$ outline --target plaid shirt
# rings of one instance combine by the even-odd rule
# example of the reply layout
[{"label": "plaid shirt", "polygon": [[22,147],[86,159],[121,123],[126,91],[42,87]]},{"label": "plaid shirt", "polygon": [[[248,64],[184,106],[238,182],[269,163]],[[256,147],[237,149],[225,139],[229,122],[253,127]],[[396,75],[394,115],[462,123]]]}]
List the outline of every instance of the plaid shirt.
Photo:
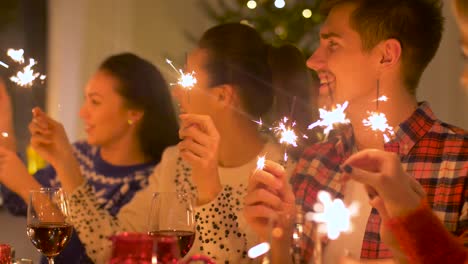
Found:
[{"label": "plaid shirt", "polygon": [[[468,246],[467,228],[468,224],[468,191],[466,181],[468,174],[468,132],[444,123],[436,118],[427,103],[422,103],[412,115],[397,128],[394,139],[384,145],[385,151],[394,152],[399,154],[404,169],[418,180],[426,191],[428,202],[434,212],[443,222],[447,229],[457,236],[462,236],[464,244]],[[341,173],[339,167],[352,153],[354,148],[354,138],[351,125],[344,127],[330,135],[327,142],[313,145],[305,150],[291,178],[299,213],[312,211],[318,191],[323,190],[329,191],[333,197],[342,198],[345,185],[341,180]],[[374,207],[369,217],[361,251],[361,258],[367,259],[386,258],[393,257],[390,252],[380,239],[379,231],[381,219]],[[305,251],[306,259],[310,259],[312,252],[313,238],[306,235],[311,233],[311,226],[306,223],[304,229],[306,246]]]}]

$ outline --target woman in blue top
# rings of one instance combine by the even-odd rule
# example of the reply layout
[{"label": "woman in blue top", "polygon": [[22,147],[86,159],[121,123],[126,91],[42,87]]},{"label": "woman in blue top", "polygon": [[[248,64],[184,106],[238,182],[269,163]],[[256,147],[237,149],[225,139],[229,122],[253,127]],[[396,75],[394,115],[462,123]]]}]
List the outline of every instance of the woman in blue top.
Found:
[{"label": "woman in blue top", "polygon": [[[80,116],[84,122],[88,140],[76,142],[71,146],[63,146],[64,148],[71,147],[80,167],[82,174],[90,185],[95,189],[98,200],[103,208],[107,209],[112,215],[116,215],[122,206],[132,199],[134,193],[147,185],[148,177],[159,160],[164,149],[178,142],[178,127],[168,87],[160,72],[149,62],[130,53],[125,53],[110,57],[104,61],[89,81],[85,91],[85,100],[80,111]],[[0,144],[0,157],[3,161],[0,167],[0,182],[5,184],[1,190],[5,205],[14,215],[26,215],[27,206],[24,201],[28,198],[29,190],[41,187],[60,186],[55,170],[56,164],[52,164],[36,173],[34,182],[27,175],[26,169],[14,152],[15,145],[11,137],[8,144]],[[71,241],[60,255],[55,258],[55,263],[92,263],[87,256],[83,245],[75,234]],[[3,85],[0,89],[0,104],[4,103],[2,110],[8,110],[1,119],[9,119],[11,112],[5,105],[10,103]],[[1,120],[0,124],[6,131],[10,125],[6,120]],[[7,188],[18,190],[15,186],[21,186],[21,191],[18,196]],[[33,114],[38,115],[41,109],[34,109]],[[30,125],[30,130],[34,131],[35,122]],[[42,263],[48,262],[43,258]]]}]

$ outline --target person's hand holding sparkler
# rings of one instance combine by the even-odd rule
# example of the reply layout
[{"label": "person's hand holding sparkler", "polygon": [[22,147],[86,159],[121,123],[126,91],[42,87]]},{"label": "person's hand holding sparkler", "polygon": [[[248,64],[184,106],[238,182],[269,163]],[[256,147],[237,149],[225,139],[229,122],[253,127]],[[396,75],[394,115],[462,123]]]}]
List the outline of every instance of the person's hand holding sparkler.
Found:
[{"label": "person's hand holding sparkler", "polygon": [[[371,149],[367,149],[356,153],[346,160],[342,167],[345,174],[343,180],[352,179],[365,184],[367,190],[370,198],[370,204],[379,211],[379,213],[384,223],[392,218],[407,214],[420,206],[421,200],[425,198],[425,193],[421,185],[413,178],[405,172],[400,162],[400,158],[394,153]],[[385,224],[381,224],[380,229],[380,233],[382,240],[392,251],[393,255],[397,258],[406,261],[406,259],[393,235],[387,229]]]},{"label": "person's hand holding sparkler", "polygon": [[203,115],[187,114],[180,115],[181,123],[181,127],[179,131],[179,136],[182,140],[178,145],[181,157],[192,166],[192,178],[197,187],[199,195],[198,200],[199,205],[207,203],[215,199],[222,189],[218,173],[218,152],[220,137],[211,117]]},{"label": "person's hand holding sparkler", "polygon": [[38,154],[53,166],[55,167],[61,164],[67,164],[58,160],[69,156],[73,156],[72,149],[62,124],[54,120],[45,114],[40,108],[37,107],[32,110],[33,114],[33,118],[29,125],[29,129],[31,134],[31,145],[38,153]]},{"label": "person's hand holding sparkler", "polygon": [[82,184],[84,180],[78,162],[75,157],[73,150],[62,124],[54,120],[45,114],[40,108],[37,107],[32,110],[33,114],[33,118],[29,125],[29,129],[31,134],[31,145],[36,152],[45,160],[53,166],[61,183],[62,187],[66,192],[71,193],[76,188]]},{"label": "person's hand holding sparkler", "polygon": [[250,176],[247,194],[244,199],[244,215],[249,225],[262,241],[270,241],[271,249],[271,259],[272,263],[287,263],[292,260],[289,251],[291,245],[292,229],[295,218],[295,197],[283,166],[270,160],[266,160],[263,169],[256,168],[252,175]]}]

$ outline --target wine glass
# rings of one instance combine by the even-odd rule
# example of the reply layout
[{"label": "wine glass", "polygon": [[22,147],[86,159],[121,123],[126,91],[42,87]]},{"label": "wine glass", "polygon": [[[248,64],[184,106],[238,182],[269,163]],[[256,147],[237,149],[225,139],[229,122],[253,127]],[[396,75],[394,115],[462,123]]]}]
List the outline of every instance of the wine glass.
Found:
[{"label": "wine glass", "polygon": [[30,191],[30,198],[28,203],[27,220],[27,233],[34,246],[44,255],[47,257],[49,264],[54,264],[53,258],[62,251],[69,241],[72,235],[73,227],[70,222],[68,206],[66,196],[62,189],[58,188],[40,188],[42,189]]},{"label": "wine glass", "polygon": [[181,257],[183,258],[189,251],[194,243],[195,235],[195,225],[194,214],[191,197],[185,194],[173,192],[156,192],[153,197],[149,220],[149,234],[154,238],[156,258],[164,263],[173,263]]}]

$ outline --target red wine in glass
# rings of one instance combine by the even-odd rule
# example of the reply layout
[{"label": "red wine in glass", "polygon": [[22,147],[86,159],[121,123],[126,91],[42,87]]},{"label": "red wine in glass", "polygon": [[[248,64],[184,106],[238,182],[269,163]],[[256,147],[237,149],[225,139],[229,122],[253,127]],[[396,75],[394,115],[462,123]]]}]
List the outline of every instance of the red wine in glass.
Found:
[{"label": "red wine in glass", "polygon": [[162,231],[149,232],[149,234],[155,238],[157,242],[159,238],[171,238],[175,239],[176,243],[178,244],[178,248],[180,252],[180,256],[183,257],[189,252],[194,242],[195,235],[195,231],[188,231],[168,230],[160,230]]},{"label": "red wine in glass", "polygon": [[72,236],[73,228],[71,225],[64,223],[41,223],[39,224],[35,224],[27,225],[27,233],[34,246],[44,255],[48,257],[53,257],[57,255],[61,252],[68,242]]},{"label": "red wine in glass", "polygon": [[[176,248],[178,257],[185,257],[192,247],[195,237],[195,223],[194,212],[192,204],[192,197],[186,194],[174,192],[158,192],[153,195],[152,206],[150,211],[148,232],[155,240],[155,252],[158,257],[158,261],[162,257],[170,258],[174,256],[174,248]],[[173,263],[171,262],[162,262],[165,263]]]},{"label": "red wine in glass", "polygon": [[38,190],[31,190],[28,204],[27,219],[27,233],[32,243],[42,254],[46,256],[49,264],[54,264],[53,258],[61,252],[70,240],[72,234],[73,228],[71,224],[66,196],[62,189],[58,188],[42,188]]}]

